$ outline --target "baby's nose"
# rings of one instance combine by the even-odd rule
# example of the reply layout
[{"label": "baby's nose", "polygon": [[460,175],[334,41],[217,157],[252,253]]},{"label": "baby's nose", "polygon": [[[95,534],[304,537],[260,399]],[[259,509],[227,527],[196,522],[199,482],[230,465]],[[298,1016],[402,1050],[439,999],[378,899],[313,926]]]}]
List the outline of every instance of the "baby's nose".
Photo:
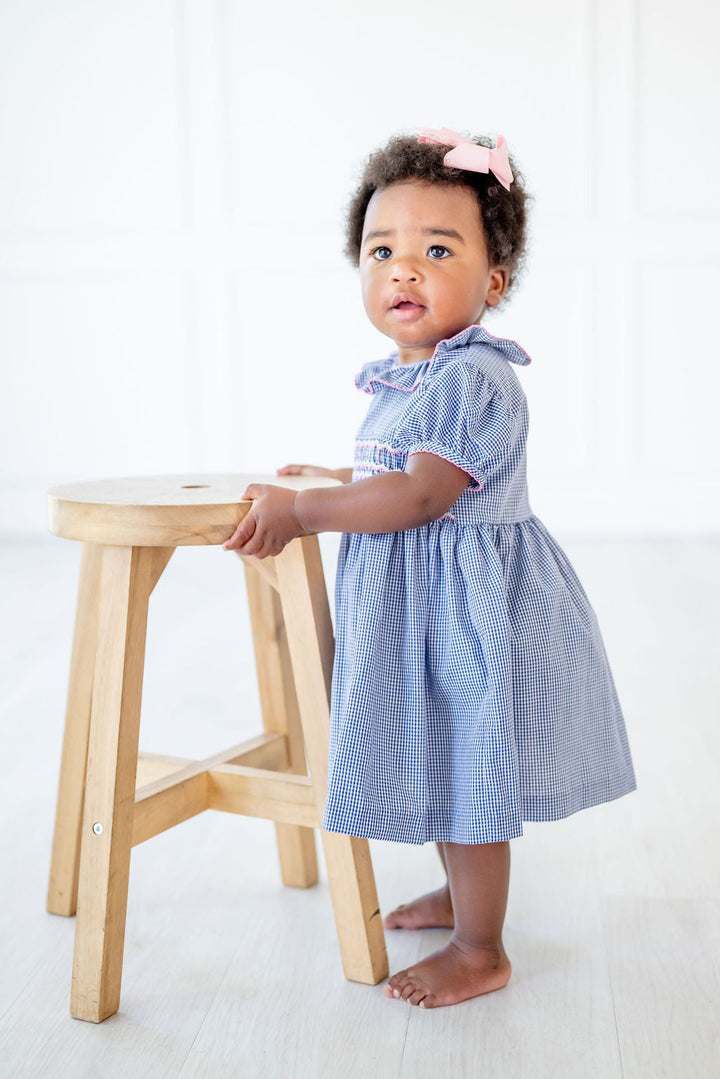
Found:
[{"label": "baby's nose", "polygon": [[417,266],[412,262],[408,260],[399,260],[396,261],[391,269],[391,279],[394,281],[405,281],[409,280],[416,281],[419,277],[419,272]]}]

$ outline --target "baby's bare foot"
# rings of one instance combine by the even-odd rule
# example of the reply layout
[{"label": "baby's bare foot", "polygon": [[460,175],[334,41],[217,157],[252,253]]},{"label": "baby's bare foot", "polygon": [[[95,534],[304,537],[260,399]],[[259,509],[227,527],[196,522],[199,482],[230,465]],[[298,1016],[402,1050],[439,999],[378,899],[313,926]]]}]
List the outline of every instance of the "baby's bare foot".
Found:
[{"label": "baby's bare foot", "polygon": [[503,988],[509,981],[511,973],[511,965],[502,945],[486,949],[470,947],[451,938],[449,943],[422,961],[392,976],[383,991],[386,996],[404,1000],[424,1008],[431,1008],[449,1005]]},{"label": "baby's bare foot", "polygon": [[384,919],[383,924],[386,929],[454,928],[454,917],[449,887],[447,886],[422,896],[410,903],[401,905]]}]

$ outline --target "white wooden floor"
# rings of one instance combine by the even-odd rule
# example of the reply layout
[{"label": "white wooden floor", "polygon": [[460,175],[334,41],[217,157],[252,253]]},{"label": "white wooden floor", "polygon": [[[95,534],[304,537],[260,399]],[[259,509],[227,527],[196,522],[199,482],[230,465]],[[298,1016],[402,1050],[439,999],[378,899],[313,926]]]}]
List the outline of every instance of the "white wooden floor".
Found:
[{"label": "white wooden floor", "polygon": [[[531,824],[513,846],[513,870],[505,939],[515,972],[507,990],[451,1008],[423,1011],[383,997],[381,989],[343,980],[326,881],[304,892],[280,885],[271,824],[210,812],[133,851],[121,1011],[99,1026],[72,1020],[68,1013],[74,922],[46,914],[44,907],[79,556],[79,545],[49,537],[0,543],[4,624],[0,683],[2,903],[0,907],[0,1075],[11,1077],[271,1077],[485,1077],[548,1079],[716,1079],[720,1074],[720,862],[718,834],[720,799],[720,538],[591,539],[560,536],[598,613],[626,715],[640,789],[627,798],[554,824]],[[209,754],[259,729],[241,569],[235,556],[214,548],[178,550],[151,600],[141,748],[187,756]],[[436,885],[442,877],[433,847],[371,844],[382,910]],[[446,931],[412,933],[387,933],[392,971],[443,943]],[[335,538],[322,537],[330,569]]]}]

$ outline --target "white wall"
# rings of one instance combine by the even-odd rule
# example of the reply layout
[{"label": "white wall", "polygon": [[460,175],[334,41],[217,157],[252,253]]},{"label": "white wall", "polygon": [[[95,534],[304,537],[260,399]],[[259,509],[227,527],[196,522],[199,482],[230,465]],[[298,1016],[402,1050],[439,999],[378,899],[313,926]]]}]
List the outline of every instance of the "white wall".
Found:
[{"label": "white wall", "polygon": [[394,131],[424,125],[506,135],[536,198],[530,271],[517,296],[487,327],[521,341],[535,361],[520,372],[531,406],[531,504],[551,529],[710,530],[720,525],[719,471],[714,422],[719,381],[715,323],[720,276],[716,122],[720,101],[716,43],[720,18],[715,0],[503,0],[417,0],[410,6],[379,1],[251,4],[230,0],[1,0],[0,5],[0,300],[2,529],[45,530],[44,488],[75,479],[169,471],[269,471],[291,459],[350,464],[353,434],[367,401],[351,384],[363,361],[386,354],[392,345],[366,323],[355,274],[342,258],[342,213],[365,155]]}]

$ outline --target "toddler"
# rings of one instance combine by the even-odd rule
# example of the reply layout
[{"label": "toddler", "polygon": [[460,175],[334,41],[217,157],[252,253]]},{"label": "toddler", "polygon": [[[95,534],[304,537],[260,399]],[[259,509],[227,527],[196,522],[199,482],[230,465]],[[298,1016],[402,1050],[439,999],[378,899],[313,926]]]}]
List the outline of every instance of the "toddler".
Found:
[{"label": "toddler", "polygon": [[346,253],[359,269],[365,308],[372,324],[396,343],[391,356],[365,365],[355,383],[369,398],[369,411],[357,434],[354,470],[288,464],[279,474],[334,475],[344,486],[294,491],[272,485],[250,485],[245,494],[253,506],[224,548],[261,558],[278,554],[289,541],[305,532],[342,531],[336,590],[336,653],[333,673],[328,790],[322,828],[359,837],[414,843],[436,842],[447,876],[446,886],[394,911],[384,920],[387,928],[449,927],[453,932],[446,946],[390,978],[385,994],[426,1008],[452,1004],[506,986],[512,969],[502,939],[509,880],[509,840],[522,834],[522,821],[554,820],[628,793],[636,787],[622,714],[595,615],[567,557],[530,508],[526,484],[527,404],[512,365],[531,362],[519,344],[487,333],[480,321],[510,292],[524,256],[527,194],[503,140],[469,139],[444,129],[417,136],[397,135],[370,157],[349,208]]}]

